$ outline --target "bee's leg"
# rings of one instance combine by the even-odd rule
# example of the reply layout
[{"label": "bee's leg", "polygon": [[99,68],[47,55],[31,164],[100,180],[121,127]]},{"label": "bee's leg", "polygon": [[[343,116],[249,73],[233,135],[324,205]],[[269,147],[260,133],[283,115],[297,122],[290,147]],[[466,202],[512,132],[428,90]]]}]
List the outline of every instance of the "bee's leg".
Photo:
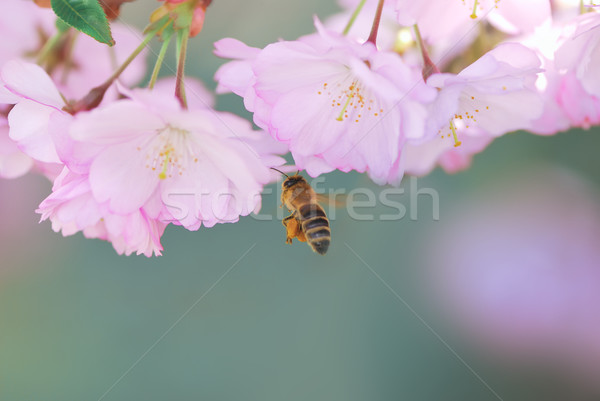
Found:
[{"label": "bee's leg", "polygon": [[283,219],[282,222],[282,224],[286,227],[291,219],[296,219],[296,217],[295,213],[293,213]]},{"label": "bee's leg", "polygon": [[306,240],[305,236],[300,223],[296,217],[295,213],[293,213],[289,216],[288,216],[282,220],[283,225],[286,227],[286,231],[287,235],[286,239],[286,243],[291,244],[293,238],[297,238],[300,241],[305,242]]}]

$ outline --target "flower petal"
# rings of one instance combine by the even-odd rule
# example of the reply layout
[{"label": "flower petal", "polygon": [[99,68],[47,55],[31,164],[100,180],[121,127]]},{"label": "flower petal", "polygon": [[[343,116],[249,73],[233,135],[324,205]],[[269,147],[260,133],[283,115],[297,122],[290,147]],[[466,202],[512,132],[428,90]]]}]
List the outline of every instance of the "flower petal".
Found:
[{"label": "flower petal", "polygon": [[99,154],[92,163],[90,169],[90,182],[93,193],[98,202],[108,201],[110,211],[119,214],[131,213],[142,207],[156,188],[159,182],[158,174],[154,173],[151,168],[145,168],[148,163],[145,152],[137,150],[144,145],[144,140],[138,140],[123,143],[109,147]]},{"label": "flower petal", "polygon": [[23,100],[14,106],[9,114],[8,119],[10,127],[10,138],[16,142],[21,150],[28,155],[33,158],[40,161],[50,163],[60,163],[54,144],[48,130],[48,126],[52,113],[61,113],[54,108],[29,100]]},{"label": "flower petal", "polygon": [[18,60],[12,60],[5,63],[2,68],[0,75],[6,86],[11,92],[27,99],[34,100],[45,105],[60,109],[65,105],[55,84],[45,71],[38,65]]}]

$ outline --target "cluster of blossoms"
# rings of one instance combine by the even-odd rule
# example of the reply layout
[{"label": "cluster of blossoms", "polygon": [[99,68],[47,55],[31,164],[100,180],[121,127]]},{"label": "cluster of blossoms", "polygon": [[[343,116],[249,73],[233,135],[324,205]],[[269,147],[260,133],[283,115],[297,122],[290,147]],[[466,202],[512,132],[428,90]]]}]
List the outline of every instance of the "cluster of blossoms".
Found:
[{"label": "cluster of blossoms", "polygon": [[[0,43],[0,177],[14,178],[31,171],[42,173],[53,182],[52,192],[39,206],[38,212],[65,236],[77,233],[110,241],[119,253],[160,255],[160,238],[169,223],[194,230],[236,220],[260,209],[262,188],[278,176],[269,168],[283,165],[282,154],[290,152],[297,167],[314,177],[334,170],[366,172],[378,184],[399,184],[404,173],[422,175],[439,165],[451,172],[468,166],[472,155],[483,150],[494,138],[520,129],[546,135],[576,127],[589,127],[600,122],[600,81],[593,66],[600,64],[600,16],[593,7],[542,0],[432,0],[425,2],[402,0],[340,0],[347,11],[322,22],[315,18],[316,32],[292,41],[279,41],[259,50],[229,37],[215,43],[215,55],[231,59],[216,72],[217,92],[233,92],[242,97],[259,131],[240,117],[213,109],[213,96],[199,82],[183,78],[188,39],[201,31],[210,0],[165,0],[152,16],[145,35],[113,21],[110,25],[116,46],[110,48],[81,33],[55,23],[55,13],[28,0],[4,0],[0,29],[5,38],[20,38]],[[147,88],[134,88],[144,75],[143,48],[155,36],[164,42]],[[176,78],[156,79],[171,38],[177,37],[178,70]],[[102,1],[107,17],[117,17],[120,4],[132,0]]]},{"label": "cluster of blossoms", "polygon": [[[2,43],[0,77],[2,85],[2,140],[0,144],[0,173],[4,177],[17,177],[32,169],[43,172],[53,181],[52,193],[41,203],[38,210],[43,220],[50,219],[54,230],[70,235],[81,231],[87,238],[99,238],[110,241],[118,253],[131,254],[160,255],[162,248],[160,238],[169,222],[195,231],[202,225],[209,227],[221,222],[235,222],[242,216],[258,210],[263,186],[272,180],[274,173],[269,167],[282,165],[285,160],[278,155],[286,152],[286,147],[262,132],[253,129],[250,122],[234,115],[213,110],[213,96],[198,82],[180,76],[151,82],[149,89],[128,89],[145,74],[143,58],[127,59],[135,50],[142,36],[140,32],[112,23],[112,32],[116,43],[113,50],[80,33],[76,43],[72,29],[57,35],[52,12],[21,0],[9,0],[3,9],[15,8],[1,15],[5,37],[22,37],[21,31],[30,33],[28,40]],[[131,63],[117,79],[108,79],[116,66],[111,64],[111,56],[119,63]],[[23,30],[23,22],[10,24],[11,15],[25,15],[31,18],[30,28]],[[164,38],[174,17],[167,12],[159,21]],[[47,38],[59,37],[50,50],[39,42],[39,31]],[[39,64],[33,63],[40,54],[45,57]],[[186,33],[199,22],[194,18]]]},{"label": "cluster of blossoms", "polygon": [[377,183],[398,184],[404,174],[427,175],[437,164],[451,172],[468,167],[473,154],[480,152],[496,137],[519,129],[549,135],[574,127],[588,127],[598,123],[598,77],[594,65],[600,64],[600,16],[593,7],[582,6],[579,1],[563,2],[544,0],[443,0],[415,1],[339,0],[346,11],[323,22],[315,21],[317,32],[294,41],[279,41],[262,49],[250,48],[235,39],[224,39],[215,43],[216,55],[234,60],[222,67],[216,74],[220,92],[231,91],[243,97],[246,108],[254,114],[254,122],[278,140],[287,143],[298,167],[314,176],[335,170],[365,172]]}]

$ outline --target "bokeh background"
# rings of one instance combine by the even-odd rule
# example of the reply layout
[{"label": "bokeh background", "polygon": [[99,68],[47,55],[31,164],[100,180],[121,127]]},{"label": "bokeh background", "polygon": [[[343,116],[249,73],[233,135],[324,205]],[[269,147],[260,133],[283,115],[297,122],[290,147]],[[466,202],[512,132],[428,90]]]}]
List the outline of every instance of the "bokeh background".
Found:
[{"label": "bokeh background", "polygon": [[[432,197],[422,194],[412,203],[410,181],[405,179],[405,193],[394,199],[410,209],[418,206],[417,219],[358,221],[341,208],[332,222],[333,243],[325,258],[312,253],[305,244],[284,245],[284,229],[278,220],[262,221],[251,218],[194,232],[171,226],[163,237],[164,257],[117,256],[108,242],[55,235],[47,222],[40,224],[34,210],[51,188],[44,178],[32,175],[0,183],[0,400],[491,400],[592,400],[600,396],[600,241],[600,131],[596,128],[544,137],[523,133],[505,135],[476,157],[471,169],[451,176],[439,170],[416,182],[419,188],[432,188],[439,194],[440,218],[434,220]],[[212,42],[228,35],[258,47],[280,38],[292,39],[313,31],[312,15],[324,18],[340,10],[334,1],[216,0],[209,10],[203,33],[192,41],[188,71],[214,89],[213,74],[223,61],[212,55]],[[360,174],[331,173],[319,186],[328,189],[368,188],[378,195],[382,190]],[[123,7],[122,21],[141,28],[157,1],[141,0]],[[236,95],[219,96],[217,108],[248,116]],[[277,215],[279,202],[272,184],[273,194],[265,196],[262,213]],[[371,212],[377,217],[395,211],[380,202]],[[175,72],[174,60],[169,58],[163,73]]]}]

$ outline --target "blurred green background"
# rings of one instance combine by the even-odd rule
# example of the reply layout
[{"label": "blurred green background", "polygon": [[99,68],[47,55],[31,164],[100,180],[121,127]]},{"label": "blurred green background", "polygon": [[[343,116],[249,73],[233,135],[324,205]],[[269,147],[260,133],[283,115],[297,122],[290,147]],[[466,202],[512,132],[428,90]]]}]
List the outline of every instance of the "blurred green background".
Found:
[{"label": "blurred green background", "polygon": [[[462,242],[459,230],[444,238],[439,232],[452,232],[451,222],[459,218],[469,220],[468,204],[491,192],[503,194],[493,208],[502,208],[502,196],[523,201],[523,215],[536,208],[523,193],[523,183],[534,194],[543,185],[568,212],[574,193],[561,193],[560,179],[581,182],[592,209],[598,211],[600,176],[598,128],[544,137],[521,133],[502,136],[475,159],[471,169],[453,176],[438,170],[417,182],[420,188],[435,188],[440,198],[440,221],[433,220],[431,197],[420,196],[418,218],[395,221],[356,221],[342,207],[332,222],[333,242],[325,258],[315,254],[304,244],[284,245],[284,229],[278,220],[260,221],[247,217],[238,222],[192,232],[170,225],[163,238],[164,256],[155,258],[117,256],[110,244],[77,236],[65,238],[51,231],[49,222],[39,224],[34,210],[51,189],[47,180],[33,175],[0,183],[3,206],[0,210],[0,400],[498,400],[534,400],[591,399],[599,393],[592,383],[574,379],[562,371],[497,357],[472,341],[444,313],[429,273],[445,268],[439,242],[454,242],[455,253],[470,253],[477,244]],[[212,55],[212,42],[228,35],[254,46],[262,46],[279,38],[292,39],[313,31],[312,14],[324,18],[340,10],[334,1],[217,1],[209,8],[203,33],[191,42],[189,74],[200,78],[212,89],[214,72],[223,61]],[[359,174],[331,173],[320,187],[338,189],[370,188],[376,194],[383,190]],[[123,21],[141,27],[157,1],[140,0],[124,7]],[[240,99],[233,95],[220,96],[217,108],[248,116]],[[262,214],[277,215],[279,202],[276,193],[265,196]],[[506,216],[516,235],[524,222],[518,214]],[[409,208],[410,180],[404,180],[407,193],[397,198]],[[380,203],[372,213],[379,215],[394,211]],[[163,72],[175,71],[172,57]]]}]

